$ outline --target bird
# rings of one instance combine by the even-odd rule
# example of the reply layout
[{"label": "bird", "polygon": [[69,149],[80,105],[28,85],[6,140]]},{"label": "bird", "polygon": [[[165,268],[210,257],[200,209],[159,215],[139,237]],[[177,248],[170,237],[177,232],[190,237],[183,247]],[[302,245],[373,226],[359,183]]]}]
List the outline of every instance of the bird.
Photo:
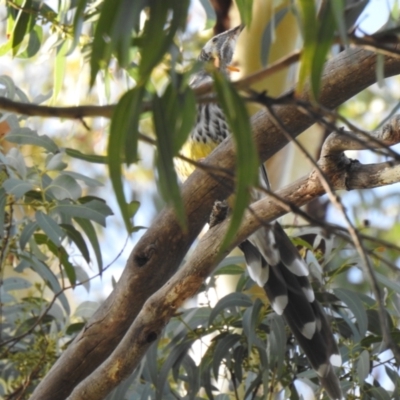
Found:
[{"label": "bird", "polygon": [[[274,222],[269,225],[264,225],[238,246],[243,252],[250,278],[263,288],[275,313],[283,316],[297,341],[317,374],[322,386],[332,400],[343,399],[339,380],[334,370],[341,365],[341,357],[333,334],[322,306],[317,301],[308,277],[309,273],[307,265],[292,242],[278,222]],[[181,154],[196,161],[202,160],[215,148],[231,134],[223,112],[217,101],[197,105],[197,119],[188,139],[181,150]],[[206,64],[211,63],[223,74],[229,78],[230,72],[238,69],[231,64],[238,37],[244,26],[240,25],[213,37],[205,44],[200,53],[198,60]],[[193,76],[190,83],[191,87],[195,88],[212,81],[212,76],[206,67]],[[175,163],[178,176],[184,181],[196,167],[178,158]],[[265,189],[271,190],[264,164],[260,168],[260,183]],[[265,195],[259,191],[252,197],[254,201]]]}]

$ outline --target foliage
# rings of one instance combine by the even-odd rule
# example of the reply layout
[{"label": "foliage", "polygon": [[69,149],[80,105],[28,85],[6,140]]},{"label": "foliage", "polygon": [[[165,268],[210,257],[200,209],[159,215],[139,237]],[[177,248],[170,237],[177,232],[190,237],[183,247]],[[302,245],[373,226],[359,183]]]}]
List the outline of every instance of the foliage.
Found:
[{"label": "foliage", "polygon": [[[107,219],[113,212],[104,199],[92,193],[102,182],[74,169],[74,158],[91,164],[107,163],[117,202],[128,234],[140,230],[133,221],[139,205],[135,199],[127,200],[123,176],[130,164],[140,162],[139,139],[156,146],[156,166],[160,190],[165,202],[173,205],[183,227],[186,220],[173,162],[194,123],[196,98],[188,84],[192,73],[200,67],[195,62],[188,65],[179,42],[188,42],[184,32],[190,2],[146,0],[60,1],[57,9],[37,0],[7,0],[7,40],[0,48],[0,55],[10,54],[21,59],[30,59],[40,54],[51,38],[54,55],[53,102],[62,95],[67,58],[75,53],[90,66],[89,84],[92,88],[102,78],[107,89],[120,72],[129,82],[112,114],[106,155],[83,151],[78,145],[64,147],[61,141],[33,128],[33,121],[4,112],[0,119],[9,126],[6,141],[12,147],[0,153],[0,189],[1,285],[0,396],[26,399],[98,306],[96,302],[84,302],[71,312],[73,300],[66,295],[67,290],[83,284],[89,292],[91,279],[82,265],[97,265],[96,274],[101,275],[105,270],[99,227],[105,227]],[[226,259],[208,280],[199,296],[205,304],[180,310],[167,326],[161,338],[150,348],[138,369],[110,395],[109,399],[174,398],[247,399],[266,398],[270,390],[282,398],[301,399],[301,382],[318,392],[318,380],[281,318],[273,313],[265,296],[248,277],[241,258],[231,257]],[[316,296],[327,311],[345,363],[340,371],[342,385],[350,398],[399,398],[398,367],[383,345],[376,302],[364,280],[360,285],[351,284],[351,275],[362,263],[352,242],[336,235],[326,238],[321,229],[305,228],[295,240],[310,267]],[[361,12],[361,7],[349,19],[342,1],[334,2],[318,14],[308,1],[299,1],[296,10],[303,32],[304,48],[302,52],[298,92],[310,78],[314,97],[318,98],[320,78],[333,41],[339,38],[346,44],[349,39],[348,29]],[[228,118],[238,147],[237,196],[232,229],[225,241],[231,240],[245,210],[257,165],[256,150],[248,135],[250,125],[243,99],[226,79],[215,73],[215,90]],[[400,248],[378,239],[385,231],[364,226],[361,233],[381,286],[386,288],[387,316],[393,338],[399,342],[399,304],[400,288],[396,263]],[[0,80],[0,96],[29,104],[29,98],[10,77],[2,76]],[[215,301],[210,298],[218,282],[226,275],[237,278],[233,292]],[[242,20],[251,25],[251,2],[237,1]],[[266,61],[269,49],[262,48],[260,55]],[[269,24],[264,33],[264,39],[272,29]],[[113,75],[110,69],[116,65],[119,71]],[[382,202],[378,201],[370,207],[378,208]],[[44,95],[35,102],[47,100]]]}]

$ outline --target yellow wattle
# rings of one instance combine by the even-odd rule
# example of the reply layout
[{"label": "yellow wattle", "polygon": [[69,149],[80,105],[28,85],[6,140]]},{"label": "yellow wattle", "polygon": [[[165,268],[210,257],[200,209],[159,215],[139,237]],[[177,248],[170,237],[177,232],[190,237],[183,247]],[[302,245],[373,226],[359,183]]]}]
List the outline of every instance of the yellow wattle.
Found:
[{"label": "yellow wattle", "polygon": [[[190,138],[183,146],[180,152],[180,154],[194,161],[198,161],[205,158],[216,148],[219,143],[208,141],[205,143],[196,141]],[[192,164],[186,162],[179,158],[175,158],[175,166],[178,174],[181,180],[183,181],[193,172],[196,167]]]}]

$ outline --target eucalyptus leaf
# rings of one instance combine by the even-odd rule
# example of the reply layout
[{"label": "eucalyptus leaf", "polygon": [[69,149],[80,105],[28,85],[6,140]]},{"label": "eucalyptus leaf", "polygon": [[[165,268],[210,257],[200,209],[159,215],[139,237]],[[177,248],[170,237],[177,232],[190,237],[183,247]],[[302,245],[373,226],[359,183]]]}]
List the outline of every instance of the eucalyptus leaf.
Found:
[{"label": "eucalyptus leaf", "polygon": [[23,145],[34,145],[43,148],[49,152],[54,153],[59,151],[58,147],[53,140],[48,137],[47,135],[43,135],[39,136],[37,132],[27,127],[18,128],[14,129],[9,133],[5,137],[6,140],[12,143]]},{"label": "eucalyptus leaf", "polygon": [[79,185],[74,178],[68,175],[58,175],[51,183],[46,189],[46,192],[50,192],[57,200],[61,200],[68,199],[76,200],[82,196],[82,189]]},{"label": "eucalyptus leaf", "polygon": [[36,221],[39,226],[56,246],[61,246],[61,240],[65,237],[65,233],[53,219],[41,211],[36,211],[35,215]]},{"label": "eucalyptus leaf", "polygon": [[22,180],[15,178],[10,178],[3,182],[3,187],[7,193],[13,195],[18,199],[25,195],[28,191],[33,190],[35,187],[32,183]]},{"label": "eucalyptus leaf", "polygon": [[243,293],[234,292],[229,294],[218,301],[218,302],[213,309],[210,315],[209,320],[209,324],[212,324],[217,315],[222,311],[228,308],[235,307],[250,307],[253,303],[247,295]]},{"label": "eucalyptus leaf", "polygon": [[367,378],[370,372],[370,358],[369,353],[367,350],[363,350],[359,356],[358,358],[357,365],[357,371],[359,383],[362,388],[363,388],[365,379]]},{"label": "eucalyptus leaf", "polygon": [[342,301],[347,305],[353,314],[357,321],[359,333],[362,339],[365,335],[368,327],[368,319],[366,311],[362,303],[356,294],[348,289],[336,288],[333,293]]},{"label": "eucalyptus leaf", "polygon": [[226,248],[234,237],[239,227],[245,210],[250,200],[250,196],[251,188],[257,183],[259,162],[257,151],[251,135],[252,129],[250,124],[248,114],[244,102],[235,90],[230,82],[225,79],[220,73],[214,73],[214,83],[218,98],[236,143],[237,159],[235,198],[231,218],[231,222],[220,249],[221,253]]}]

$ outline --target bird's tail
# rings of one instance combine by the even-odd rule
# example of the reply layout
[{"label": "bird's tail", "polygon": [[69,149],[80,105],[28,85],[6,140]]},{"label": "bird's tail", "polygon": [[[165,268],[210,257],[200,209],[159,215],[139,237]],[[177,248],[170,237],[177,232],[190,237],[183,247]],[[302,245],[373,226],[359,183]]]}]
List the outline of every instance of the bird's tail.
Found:
[{"label": "bird's tail", "polygon": [[282,228],[277,222],[270,226],[261,228],[239,246],[244,253],[250,276],[264,289],[270,301],[271,306],[277,314],[283,315],[299,344],[308,358],[313,368],[318,375],[321,383],[331,399],[343,399],[339,380],[333,368],[341,365],[341,358],[334,337],[322,308],[316,300],[307,276],[309,272],[306,264]]}]

